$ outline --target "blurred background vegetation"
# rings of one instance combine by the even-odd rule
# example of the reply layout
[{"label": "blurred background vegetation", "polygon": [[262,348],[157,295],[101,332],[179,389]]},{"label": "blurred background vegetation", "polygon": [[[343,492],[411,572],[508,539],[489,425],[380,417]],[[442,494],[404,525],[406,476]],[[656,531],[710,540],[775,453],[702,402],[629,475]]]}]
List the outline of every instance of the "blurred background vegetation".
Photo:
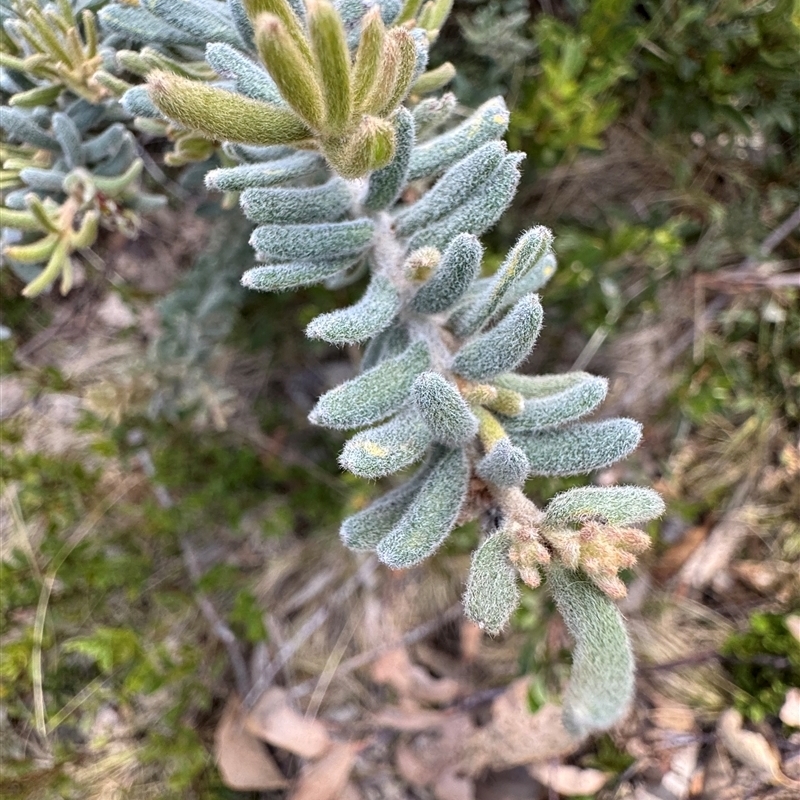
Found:
[{"label": "blurred background vegetation", "polygon": [[[353,368],[358,356],[303,339],[308,319],[345,303],[356,290],[315,288],[277,297],[241,293],[237,278],[249,263],[248,230],[236,212],[221,212],[215,198],[201,198],[186,208],[164,211],[136,243],[109,235],[97,250],[100,269],[86,271],[68,298],[19,299],[20,281],[6,269],[0,275],[3,304],[0,610],[0,736],[2,797],[114,797],[120,785],[133,797],[246,798],[222,786],[211,756],[214,723],[234,681],[228,656],[201,612],[197,598],[209,598],[248,653],[264,653],[287,635],[278,597],[289,586],[295,594],[332,563],[341,579],[353,565],[335,538],[339,520],[377,494],[377,488],[337,472],[338,436],[312,427],[304,418],[317,396]],[[690,612],[682,610],[688,633],[674,648],[654,635],[671,617],[657,604],[686,597],[706,607],[701,638],[717,660],[686,678],[694,687],[657,684],[704,715],[734,705],[750,720],[787,733],[776,717],[788,689],[800,680],[800,646],[784,621],[800,601],[800,216],[800,8],[795,0],[540,0],[459,0],[433,57],[458,66],[453,90],[465,108],[501,92],[513,109],[509,145],[528,153],[518,200],[488,240],[493,264],[522,230],[537,222],[554,229],[560,269],[543,296],[547,322],[530,371],[585,369],[613,379],[607,413],[628,413],[646,424],[643,448],[606,479],[654,484],[668,500],[668,516],[655,526],[652,559],[633,580],[646,586],[645,598],[631,613],[648,620],[638,645],[643,663],[677,661],[695,651]],[[565,662],[547,633],[552,618],[546,598],[530,593],[508,639],[491,645],[496,669],[483,676],[489,685],[525,671],[537,674],[536,694],[557,696]],[[460,581],[476,529],[457,535],[431,567],[431,580]],[[604,738],[586,758],[613,773],[630,765],[622,744]],[[712,558],[727,524],[736,545],[715,575],[702,576],[699,557]],[[324,594],[298,601],[290,620],[300,622],[326,599]],[[568,483],[531,481],[530,494],[543,500]],[[301,678],[315,675],[312,658],[297,670]]]}]

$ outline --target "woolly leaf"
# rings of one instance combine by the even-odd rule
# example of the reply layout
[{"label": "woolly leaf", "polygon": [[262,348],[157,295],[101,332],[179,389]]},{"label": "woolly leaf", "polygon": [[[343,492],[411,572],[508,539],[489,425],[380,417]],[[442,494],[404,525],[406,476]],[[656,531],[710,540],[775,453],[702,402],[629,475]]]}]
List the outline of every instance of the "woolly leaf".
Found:
[{"label": "woolly leaf", "polygon": [[363,510],[344,520],[340,529],[340,538],[348,548],[358,551],[372,551],[400,520],[418,491],[429,471],[430,465],[426,464],[421,467],[409,481],[375,501]]},{"label": "woolly leaf", "polygon": [[254,144],[282,144],[294,142],[308,137],[310,133],[304,124],[290,111],[165,72],[152,72],[148,81],[150,96],[156,106],[168,117],[193,130],[198,131],[212,138]]},{"label": "woolly leaf", "polygon": [[142,117],[152,119],[164,119],[163,115],[156,105],[152,101],[146,86],[134,86],[126,91],[121,99],[121,103],[124,109],[130,114],[135,117]]},{"label": "woolly leaf", "polygon": [[410,302],[411,309],[419,313],[434,314],[446,310],[454,305],[467,290],[479,272],[483,253],[483,249],[475,236],[464,232],[452,240],[442,255],[435,273],[417,292]]},{"label": "woolly leaf", "polygon": [[439,90],[443,88],[454,79],[457,73],[453,64],[449,62],[445,62],[436,68],[428,71],[420,75],[414,83],[411,88],[412,93],[418,95],[425,95]]},{"label": "woolly leaf", "polygon": [[612,525],[627,525],[651,520],[664,514],[665,507],[662,498],[653,490],[641,487],[629,486],[615,486],[613,487],[583,487],[572,489],[557,495],[548,504],[543,525],[550,528],[558,528],[570,525],[576,525],[592,520],[596,520]]},{"label": "woolly leaf", "polygon": [[271,266],[263,266],[251,268],[244,273],[241,280],[243,286],[251,290],[274,292],[320,283],[350,265],[351,259],[330,261],[318,260],[311,262],[290,263]]},{"label": "woolly leaf", "polygon": [[223,42],[240,47],[243,43],[231,21],[221,14],[212,10],[207,4],[193,0],[145,0],[144,5],[159,18],[192,36],[198,42],[206,42],[210,41]]},{"label": "woolly leaf", "polygon": [[451,213],[468,199],[477,188],[485,184],[493,171],[497,168],[506,152],[505,144],[501,142],[489,142],[448,169],[435,185],[416,202],[397,216],[394,225],[397,235],[405,237]]},{"label": "woolly leaf", "polygon": [[508,373],[495,376],[492,382],[497,386],[517,392],[527,398],[543,398],[566,391],[585,382],[594,376],[584,372],[572,372],[557,374],[528,375]]},{"label": "woolly leaf", "polygon": [[429,556],[439,547],[455,526],[459,512],[465,500],[469,483],[469,462],[462,449],[444,451],[433,465],[421,488],[396,526],[379,543],[376,550],[379,559],[390,568],[397,569],[408,568],[419,563]]},{"label": "woolly leaf", "polygon": [[380,275],[374,275],[364,295],[355,305],[321,315],[313,319],[306,328],[306,335],[313,339],[322,339],[334,344],[346,344],[364,341],[390,326],[400,307],[400,299],[396,289],[386,278]]},{"label": "woolly leaf", "polygon": [[362,373],[388,359],[398,355],[407,349],[410,342],[408,332],[405,326],[399,325],[392,325],[371,339],[364,351],[360,366]]},{"label": "woolly leaf", "polygon": [[274,260],[335,259],[360,253],[368,246],[374,231],[374,225],[370,219],[363,218],[349,221],[300,225],[264,225],[256,228],[250,238],[251,245],[266,258]]},{"label": "woolly leaf", "polygon": [[103,27],[138,42],[159,43],[172,46],[181,45],[193,45],[204,44],[205,41],[162,20],[142,7],[118,3],[112,3],[98,10],[98,15]]},{"label": "woolly leaf", "polygon": [[386,31],[378,9],[373,7],[364,16],[361,27],[361,33],[353,69],[353,99],[355,106],[359,111],[363,110],[365,102],[380,75],[380,64],[383,51],[385,35]]},{"label": "woolly leaf", "polygon": [[205,181],[207,189],[225,192],[232,192],[259,187],[269,187],[288,183],[309,176],[321,168],[323,164],[318,155],[313,153],[298,153],[289,157],[270,162],[211,170],[206,174]]},{"label": "woolly leaf", "polygon": [[53,133],[60,145],[63,156],[69,169],[83,166],[84,158],[81,146],[81,134],[73,121],[66,113],[56,112],[52,118],[52,127]]},{"label": "woolly leaf", "polygon": [[315,64],[318,85],[322,88],[325,111],[325,128],[332,135],[341,134],[349,122],[353,107],[350,68],[350,55],[341,18],[331,3],[326,0],[307,0],[308,11],[307,15],[309,35]]},{"label": "woolly leaf", "polygon": [[424,342],[417,342],[400,355],[385,361],[321,396],[308,417],[311,422],[328,428],[345,429],[361,427],[383,420],[398,410],[408,397],[417,376],[429,366],[430,358],[427,346]]},{"label": "woolly leaf", "polygon": [[367,194],[363,204],[367,208],[374,211],[382,210],[392,205],[398,198],[405,184],[411,152],[414,142],[414,125],[413,118],[408,110],[401,106],[397,112],[394,119],[395,137],[395,152],[394,157],[388,165],[372,173],[369,179],[369,184]]},{"label": "woolly leaf", "polygon": [[323,185],[307,188],[280,188],[276,189],[260,188],[244,190],[240,198],[240,205],[247,218],[258,223],[287,224],[302,224],[335,221],[341,218],[347,210],[352,200],[347,183],[339,178],[334,178]]},{"label": "woolly leaf", "polygon": [[545,286],[556,271],[557,261],[554,253],[547,253],[522,277],[509,288],[499,306],[501,309],[514,303],[518,299],[526,294],[537,292]]},{"label": "woolly leaf", "polygon": [[493,329],[476,337],[463,346],[455,356],[452,367],[453,371],[471,380],[485,380],[517,366],[527,357],[534,345],[542,324],[543,311],[537,295],[532,295],[520,300]]},{"label": "woolly leaf", "polygon": [[28,143],[40,148],[58,152],[61,148],[59,143],[33,120],[28,114],[20,110],[5,106],[0,109],[0,127],[7,133],[9,137],[18,141]]},{"label": "woolly leaf", "polygon": [[464,610],[467,617],[491,635],[495,635],[501,632],[518,606],[520,601],[516,572],[509,560],[509,553],[511,538],[508,533],[501,529],[486,539],[473,555],[463,601]]},{"label": "woolly leaf", "polygon": [[502,137],[508,126],[509,114],[503,98],[498,97],[489,100],[477,109],[470,117],[455,128],[414,148],[409,169],[409,180],[415,180],[426,177],[433,177],[442,173],[449,167],[485,143]]},{"label": "woolly leaf", "polygon": [[426,246],[432,246],[442,249],[459,233],[466,232],[479,236],[491,228],[509,206],[515,195],[520,176],[519,165],[524,157],[522,153],[513,153],[504,157],[499,166],[492,172],[484,186],[476,192],[472,198],[458,207],[455,211],[416,233],[411,238],[408,245],[410,249],[416,249]]},{"label": "woolly leaf", "polygon": [[422,419],[415,410],[406,410],[382,425],[358,433],[346,443],[340,456],[339,461],[342,467],[361,477],[375,479],[394,473],[420,460],[427,450],[431,442],[430,432]]},{"label": "woolly leaf", "polygon": [[417,58],[417,51],[412,34],[406,28],[392,28],[384,36],[382,57],[378,72],[380,80],[375,81],[363,104],[363,112],[384,116],[392,112],[404,99],[413,81]]},{"label": "woolly leaf", "polygon": [[478,430],[478,422],[465,401],[456,388],[441,375],[435,372],[424,372],[413,382],[412,393],[414,404],[430,429],[434,440],[452,447],[460,446],[474,438]]},{"label": "woolly leaf", "polygon": [[484,480],[497,486],[504,487],[519,486],[523,484],[530,472],[530,464],[525,454],[520,448],[513,445],[507,437],[502,437],[478,463],[476,467],[476,473]]},{"label": "woolly leaf", "polygon": [[207,46],[205,52],[206,60],[220,76],[234,81],[239,92],[251,99],[275,105],[283,105],[283,99],[278,88],[268,72],[259,65],[228,44],[216,42],[210,42]]},{"label": "woolly leaf", "polygon": [[242,41],[248,49],[252,49],[254,43],[253,39],[254,35],[252,24],[248,16],[242,0],[227,0],[226,4],[233,23]]},{"label": "woolly leaf", "polygon": [[575,736],[582,737],[593,731],[608,729],[626,714],[632,700],[634,691],[634,661],[629,639],[621,614],[611,600],[580,574],[553,563],[548,569],[548,581],[557,607],[575,642],[570,681],[564,699],[563,721],[567,730]]},{"label": "woolly leaf", "polygon": [[423,100],[414,107],[413,114],[418,137],[425,135],[431,130],[443,124],[452,116],[457,104],[455,96],[449,92],[437,98],[430,98]]},{"label": "woolly leaf", "polygon": [[463,337],[471,334],[485,326],[496,314],[514,287],[542,258],[552,247],[552,233],[546,228],[538,226],[523,234],[511,250],[491,281],[463,318],[459,319],[456,329],[457,334]]},{"label": "woolly leaf", "polygon": [[638,445],[641,438],[641,425],[633,420],[625,418],[616,418],[599,422],[581,423],[562,429],[554,429],[526,434],[515,431],[509,431],[512,441],[524,451],[530,463],[532,475],[561,476],[583,474],[609,465],[627,457]]},{"label": "woolly leaf", "polygon": [[609,383],[604,378],[587,375],[584,380],[565,390],[545,397],[526,400],[522,412],[505,423],[508,430],[523,432],[552,427],[580,419],[593,411],[604,401]]},{"label": "woolly leaf", "polygon": [[34,167],[27,167],[20,170],[19,177],[29,188],[39,191],[46,192],[58,192],[62,191],[63,183],[67,176],[67,173],[53,169],[45,169]]}]

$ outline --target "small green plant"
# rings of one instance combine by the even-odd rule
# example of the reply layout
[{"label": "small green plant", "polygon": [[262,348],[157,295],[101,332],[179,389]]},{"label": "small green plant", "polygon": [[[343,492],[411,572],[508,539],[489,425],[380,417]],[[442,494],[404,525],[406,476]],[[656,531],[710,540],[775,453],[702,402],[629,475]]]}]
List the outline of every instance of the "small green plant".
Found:
[{"label": "small green plant", "polygon": [[800,643],[787,628],[785,616],[771,613],[757,613],[752,616],[747,630],[731,635],[722,648],[726,667],[737,687],[734,701],[738,710],[745,716],[755,722],[761,722],[765,717],[777,715],[790,688],[800,685]]},{"label": "small green plant", "polygon": [[[355,305],[318,316],[307,325],[307,336],[340,346],[367,342],[360,375],[323,395],[310,414],[311,421],[335,429],[363,429],[345,444],[339,463],[356,475],[374,480],[422,464],[408,481],[344,522],[340,534],[347,547],[373,551],[391,568],[409,568],[433,554],[456,526],[477,517],[487,521],[487,537],[474,556],[464,601],[467,614],[490,632],[499,633],[518,604],[517,579],[538,587],[544,572],[576,643],[573,679],[566,700],[565,721],[576,734],[610,726],[624,712],[632,694],[633,661],[622,619],[610,599],[625,595],[619,575],[649,543],[646,535],[631,526],[659,515],[664,507],[655,492],[634,487],[572,489],[557,497],[542,511],[521,491],[527,477],[579,475],[625,458],[639,443],[640,425],[628,419],[582,422],[605,398],[606,381],[583,373],[532,377],[515,373],[535,344],[544,317],[537,293],[556,270],[549,231],[538,226],[523,234],[492,278],[480,278],[483,250],[477,238],[492,227],[510,203],[517,186],[521,154],[508,152],[500,140],[509,122],[502,99],[492,98],[460,124],[445,128],[453,106],[442,100],[417,97],[432,85],[423,76],[429,39],[441,23],[436,5],[417,19],[417,4],[383,4],[353,21],[324,0],[302,5],[279,0],[243,3],[260,65],[216,43],[207,47],[207,58],[233,80],[238,91],[225,92],[159,72],[149,78],[150,98],[164,116],[236,144],[230,151],[243,163],[207,173],[208,188],[240,194],[240,206],[256,226],[250,239],[261,264],[244,273],[244,286],[266,292],[317,284],[342,285],[370,275],[366,292]],[[391,58],[392,31],[404,31],[396,40],[414,42],[383,98],[381,107],[357,98],[372,96],[378,65]]]},{"label": "small green plant", "polygon": [[[449,64],[426,72],[429,50],[450,10],[451,0],[385,0],[368,6],[355,0],[230,0],[226,5],[212,0],[147,0],[137,5],[109,3],[98,13],[102,27],[130,39],[159,43],[158,52],[116,53],[114,69],[148,75],[147,86],[130,86],[106,72],[97,80],[125,94],[108,102],[130,122],[126,130],[180,131],[209,143],[197,156],[218,153],[223,165],[206,173],[206,187],[235,198],[254,227],[250,240],[260,264],[246,271],[241,282],[254,291],[279,291],[318,284],[339,288],[368,276],[365,293],[354,305],[316,316],[306,327],[308,337],[338,346],[366,344],[360,374],[321,396],[309,416],[313,423],[337,430],[360,430],[345,444],[338,461],[356,476],[375,480],[420,465],[406,482],[342,523],[341,539],[351,549],[372,551],[391,569],[410,568],[434,554],[457,525],[480,519],[486,536],[473,558],[464,598],[466,614],[493,635],[501,631],[519,604],[518,579],[535,589],[545,577],[576,644],[572,680],[565,699],[564,723],[577,735],[609,727],[626,712],[633,692],[633,657],[622,618],[612,601],[626,595],[619,571],[631,567],[650,541],[635,525],[661,515],[664,506],[654,491],[636,487],[581,487],[562,492],[541,510],[522,492],[527,478],[583,475],[627,457],[641,441],[641,425],[630,419],[585,420],[606,398],[607,381],[585,373],[530,376],[516,372],[533,350],[544,319],[538,293],[556,271],[551,231],[539,226],[523,232],[491,278],[481,276],[483,249],[478,238],[493,227],[515,197],[523,154],[508,151],[502,140],[510,118],[502,97],[491,98],[455,125],[453,97],[430,97],[454,76]],[[3,123],[21,147],[67,154],[80,138],[54,135],[65,113],[45,110],[46,128],[13,107],[3,111]],[[20,212],[36,216],[46,201],[16,194]],[[44,288],[57,270],[49,262],[33,289]],[[66,194],[63,179],[51,191]],[[198,63],[201,42],[207,68]]]}]

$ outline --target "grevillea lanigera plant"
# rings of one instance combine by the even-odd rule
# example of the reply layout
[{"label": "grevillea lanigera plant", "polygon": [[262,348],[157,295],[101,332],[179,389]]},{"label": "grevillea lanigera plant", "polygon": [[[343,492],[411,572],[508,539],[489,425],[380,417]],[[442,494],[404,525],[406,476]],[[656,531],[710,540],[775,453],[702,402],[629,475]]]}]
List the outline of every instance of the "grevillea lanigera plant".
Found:
[{"label": "grevillea lanigera plant", "polygon": [[[516,372],[534,347],[544,317],[538,294],[556,269],[550,230],[537,226],[522,234],[494,274],[483,278],[480,236],[495,224],[515,196],[522,153],[509,153],[502,140],[510,117],[502,98],[492,99],[458,122],[453,95],[430,97],[453,77],[450,64],[426,72],[429,46],[450,11],[451,1],[273,0],[175,0],[142,0],[138,6],[110,4],[99,18],[135,39],[137,26],[153,24],[164,60],[148,73],[148,85],[127,89],[121,105],[130,115],[207,142],[221,143],[226,165],[206,173],[207,188],[238,197],[243,212],[255,225],[251,240],[260,264],[243,275],[244,286],[261,291],[280,291],[320,283],[334,288],[366,278],[366,290],[357,304],[313,318],[305,333],[337,346],[366,344],[359,375],[321,396],[309,419],[328,428],[358,431],[344,446],[339,463],[356,475],[372,480],[410,470],[401,485],[342,523],[341,539],[352,550],[372,551],[391,569],[412,568],[434,553],[457,525],[480,518],[486,536],[473,557],[464,597],[465,614],[490,633],[500,633],[519,604],[519,581],[536,588],[544,577],[576,643],[572,675],[564,706],[565,725],[577,735],[609,727],[625,713],[633,693],[633,657],[623,620],[613,601],[626,595],[618,571],[631,567],[650,541],[635,525],[661,515],[664,504],[653,490],[630,486],[576,488],[555,496],[542,510],[522,492],[528,477],[580,475],[609,465],[631,454],[641,438],[640,425],[631,419],[585,420],[605,399],[607,381],[582,372],[533,376]],[[206,39],[205,61],[214,76],[176,66],[175,53],[200,38]]]}]

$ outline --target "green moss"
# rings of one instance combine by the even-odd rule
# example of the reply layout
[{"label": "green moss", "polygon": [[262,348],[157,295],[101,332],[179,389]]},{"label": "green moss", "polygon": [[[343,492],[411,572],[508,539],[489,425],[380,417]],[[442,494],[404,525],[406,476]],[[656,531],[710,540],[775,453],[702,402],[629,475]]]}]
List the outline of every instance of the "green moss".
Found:
[{"label": "green moss", "polygon": [[733,698],[736,706],[745,717],[755,722],[761,721],[767,716],[777,716],[789,688],[800,686],[800,642],[789,632],[784,615],[767,613],[756,613],[751,616],[748,630],[730,636],[723,646],[724,664],[738,690]]}]

